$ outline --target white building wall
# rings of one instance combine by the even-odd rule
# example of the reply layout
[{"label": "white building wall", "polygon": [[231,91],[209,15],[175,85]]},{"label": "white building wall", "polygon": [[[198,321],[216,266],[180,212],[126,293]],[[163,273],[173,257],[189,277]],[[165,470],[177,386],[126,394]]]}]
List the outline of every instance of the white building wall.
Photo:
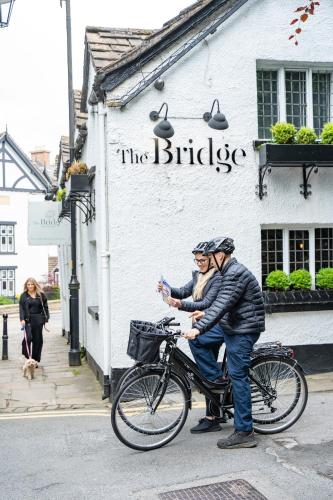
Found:
[{"label": "white building wall", "polygon": [[48,255],[55,255],[55,248],[44,246],[32,246],[28,244],[28,204],[29,200],[35,202],[44,200],[44,195],[38,194],[33,195],[23,192],[1,191],[0,189],[0,194],[9,198],[9,204],[0,204],[0,220],[6,222],[16,222],[14,231],[15,233],[15,254],[0,254],[0,267],[13,266],[18,266],[15,271],[16,285],[16,294],[22,293],[24,283],[28,277],[34,277],[38,281],[48,273]]},{"label": "white building wall", "polygon": [[[173,285],[181,285],[189,279],[192,266],[190,251],[196,242],[222,234],[234,236],[237,250],[235,256],[252,270],[259,280],[261,259],[260,230],[262,224],[332,224],[331,194],[333,179],[329,168],[323,168],[312,180],[312,195],[307,201],[300,195],[301,169],[285,169],[281,172],[274,171],[267,180],[268,196],[261,202],[255,194],[255,187],[258,182],[258,160],[251,143],[257,137],[256,67],[258,60],[312,62],[326,62],[332,69],[333,39],[327,39],[320,25],[325,19],[326,29],[333,29],[332,17],[325,14],[325,7],[321,13],[321,20],[311,20],[311,34],[304,33],[297,48],[289,42],[286,30],[290,21],[290,4],[285,1],[276,6],[276,1],[251,2],[234,16],[218,31],[186,56],[165,74],[165,89],[161,93],[151,87],[145,91],[122,111],[110,109],[108,117],[108,160],[110,200],[111,300],[111,364],[113,368],[129,365],[126,349],[130,318],[155,320],[170,312],[155,294],[155,285],[161,271]],[[155,125],[148,117],[150,111],[158,109],[164,100],[169,104],[169,118],[176,132],[172,140],[174,156],[175,146],[188,147],[190,138],[195,148],[207,147],[209,137],[213,138],[214,150],[228,143],[230,151],[240,147],[246,151],[246,157],[230,173],[216,172],[215,167],[184,164],[155,165],[151,162],[154,154],[152,129]],[[267,330],[262,339],[279,339],[287,343],[323,343],[331,341],[332,312],[323,310],[318,316],[318,312],[275,314],[267,318]],[[220,100],[222,111],[228,119],[230,128],[225,131],[216,131],[208,128],[202,117],[217,96]],[[132,147],[139,156],[147,152],[151,159],[143,164],[122,164],[119,150]],[[190,326],[185,313],[178,313],[183,325]],[[117,88],[113,94],[121,94]]]},{"label": "white building wall", "polygon": [[[213,34],[183,58],[164,75],[165,87],[161,93],[151,86],[122,110],[107,108],[106,152],[108,204],[101,199],[99,178],[101,165],[96,166],[96,256],[91,250],[88,229],[80,231],[84,242],[81,246],[87,304],[97,299],[101,305],[101,261],[100,232],[109,230],[110,272],[110,310],[100,312],[103,321],[98,324],[86,313],[87,348],[106,375],[109,370],[103,349],[108,348],[107,338],[111,336],[110,356],[112,368],[124,367],[131,363],[126,353],[130,319],[157,320],[172,312],[186,329],[190,324],[187,314],[168,309],[154,290],[161,273],[175,286],[181,286],[190,279],[193,266],[191,250],[198,241],[225,234],[234,237],[236,245],[235,256],[261,280],[261,250],[260,231],[262,225],[284,226],[294,224],[319,225],[332,224],[331,194],[333,181],[331,170],[323,168],[311,180],[313,195],[306,200],[300,195],[301,169],[274,170],[267,178],[268,196],[261,201],[254,193],[258,179],[258,158],[251,142],[257,138],[257,104],[256,69],[258,65],[282,63],[303,67],[325,63],[322,67],[333,68],[333,39],[326,36],[333,29],[333,20],[326,5],[308,24],[311,33],[303,32],[298,48],[289,41],[290,4],[287,0],[277,3],[272,0],[259,1],[251,0]],[[331,343],[332,311],[316,312],[272,314],[267,316],[267,328],[261,340],[279,339],[288,344]],[[161,164],[154,164],[154,123],[149,118],[150,111],[159,109],[164,100],[169,106],[169,118],[176,132],[171,140],[173,160],[170,164],[162,164],[169,156],[160,150]],[[89,108],[88,135],[83,158],[90,167],[99,159],[96,109]],[[221,110],[228,119],[229,129],[222,131],[211,130],[202,119],[203,112],[209,111],[215,98],[220,98]],[[189,153],[182,150],[182,165],[176,164],[177,148],[204,148],[205,165],[191,165]],[[216,154],[220,147],[222,156],[237,149],[238,165],[233,165],[231,171],[220,164],[220,172],[216,171]],[[136,74],[108,95],[108,99],[119,96],[134,86],[138,79]],[[147,154],[142,163],[129,162],[130,148],[139,156]],[[207,161],[209,138],[213,141],[214,166]],[[100,211],[107,209],[108,228],[100,227]],[[144,75],[162,61],[158,55],[154,61],[142,69]],[[128,150],[124,165],[121,150]],[[160,138],[159,147],[167,145]],[[91,67],[90,88],[93,80]],[[242,157],[241,148],[247,153]],[[94,284],[89,280],[95,275]]]}]

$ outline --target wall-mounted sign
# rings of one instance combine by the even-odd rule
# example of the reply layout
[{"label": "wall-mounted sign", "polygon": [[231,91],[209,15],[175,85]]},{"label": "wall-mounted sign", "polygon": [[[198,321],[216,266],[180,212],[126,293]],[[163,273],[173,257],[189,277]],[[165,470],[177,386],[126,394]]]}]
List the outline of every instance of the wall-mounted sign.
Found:
[{"label": "wall-mounted sign", "polygon": [[116,153],[120,154],[122,164],[140,164],[151,163],[155,164],[196,165],[201,165],[214,166],[218,172],[222,171],[226,173],[230,172],[233,166],[242,166],[241,162],[246,156],[245,150],[241,148],[232,148],[229,144],[217,145],[214,144],[213,138],[207,138],[206,145],[195,146],[193,139],[188,139],[188,143],[183,146],[174,146],[172,142],[168,139],[162,139],[154,138],[153,153],[141,153],[132,148],[118,149]]},{"label": "wall-mounted sign", "polygon": [[29,202],[28,209],[28,244],[37,246],[42,245],[61,245],[70,243],[70,224],[66,221],[58,222],[59,210],[59,203],[43,201],[45,202]]}]

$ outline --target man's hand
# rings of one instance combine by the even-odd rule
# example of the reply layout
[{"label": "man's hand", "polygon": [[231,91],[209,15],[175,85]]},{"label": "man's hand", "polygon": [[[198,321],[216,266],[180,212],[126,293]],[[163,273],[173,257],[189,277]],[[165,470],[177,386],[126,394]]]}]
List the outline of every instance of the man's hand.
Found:
[{"label": "man's hand", "polygon": [[191,313],[190,317],[191,317],[196,321],[197,321],[204,317],[205,315],[204,311],[199,311],[197,310],[192,313]]},{"label": "man's hand", "polygon": [[192,329],[185,332],[183,336],[184,336],[185,339],[192,340],[196,338],[200,333],[199,329],[193,328]]},{"label": "man's hand", "polygon": [[173,297],[168,297],[167,301],[168,305],[172,307],[179,308],[181,307],[181,300],[172,298]]}]

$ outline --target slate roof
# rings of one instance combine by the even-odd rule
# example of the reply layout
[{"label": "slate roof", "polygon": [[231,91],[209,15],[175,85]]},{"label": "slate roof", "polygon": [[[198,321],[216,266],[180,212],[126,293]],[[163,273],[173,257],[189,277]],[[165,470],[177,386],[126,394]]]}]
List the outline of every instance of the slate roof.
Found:
[{"label": "slate roof", "polygon": [[183,10],[176,16],[163,24],[162,28],[155,30],[151,30],[149,36],[146,36],[144,40],[130,51],[123,53],[122,57],[117,60],[112,60],[100,70],[106,73],[122,66],[138,57],[142,53],[152,46],[156,44],[161,40],[172,32],[176,31],[179,27],[191,18],[198,12],[203,9],[206,5],[216,3],[220,4],[225,2],[225,0],[199,0]]},{"label": "slate roof", "polygon": [[87,26],[85,37],[87,47],[91,56],[95,70],[99,70],[109,66],[121,60],[126,53],[136,49],[149,36],[154,32],[153,30],[137,29],[130,29],[108,28]]},{"label": "slate roof", "polygon": [[[89,55],[90,53],[96,72],[94,91],[98,93],[112,90],[138,71],[151,60],[177,42],[186,40],[204,26],[208,27],[205,37],[212,33],[209,29],[209,25],[222,15],[226,18],[241,7],[248,0],[199,0],[183,10],[176,16],[168,21],[159,30],[134,30],[126,29],[122,30],[109,28],[87,28],[83,86],[82,89],[81,110],[85,111],[88,97]],[[92,33],[104,35],[95,39],[96,51],[93,50]],[[114,47],[111,42],[113,36],[123,43]],[[105,42],[109,37],[110,51]],[[132,40],[131,36],[137,31],[137,37]],[[104,40],[104,44],[97,43],[102,37]],[[135,45],[131,49],[129,39]]]},{"label": "slate roof", "polygon": [[87,113],[82,112],[80,108],[81,108],[81,91],[79,90],[74,90],[74,112],[75,128],[79,128],[86,122],[88,117]]}]

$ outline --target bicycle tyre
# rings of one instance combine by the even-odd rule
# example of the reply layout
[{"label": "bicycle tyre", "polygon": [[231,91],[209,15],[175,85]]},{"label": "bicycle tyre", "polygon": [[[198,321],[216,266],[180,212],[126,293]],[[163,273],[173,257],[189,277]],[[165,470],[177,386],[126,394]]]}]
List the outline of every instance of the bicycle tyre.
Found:
[{"label": "bicycle tyre", "polygon": [[[256,358],[251,365],[251,370],[252,374],[267,390],[274,397],[269,397],[258,385],[252,382],[251,387],[252,410],[253,426],[255,432],[262,434],[273,434],[281,432],[289,428],[296,423],[303,413],[307,404],[308,394],[308,389],[306,380],[302,369],[295,360],[284,356],[273,356],[265,356]],[[259,410],[263,410],[262,414]]]},{"label": "bicycle tyre", "polygon": [[[121,387],[115,397],[111,411],[111,424],[118,439],[126,446],[141,451],[147,451],[159,448],[167,444],[175,438],[181,430],[187,418],[189,407],[188,392],[181,378],[172,372],[167,379],[162,380],[163,370],[149,370],[131,379]],[[157,429],[158,421],[162,422],[165,416],[170,418],[168,423]],[[147,401],[147,393],[150,389],[155,399],[149,400],[150,406]],[[152,412],[152,404],[160,399],[157,411]],[[144,420],[151,418],[151,423]],[[144,419],[139,420],[140,414]]]}]

